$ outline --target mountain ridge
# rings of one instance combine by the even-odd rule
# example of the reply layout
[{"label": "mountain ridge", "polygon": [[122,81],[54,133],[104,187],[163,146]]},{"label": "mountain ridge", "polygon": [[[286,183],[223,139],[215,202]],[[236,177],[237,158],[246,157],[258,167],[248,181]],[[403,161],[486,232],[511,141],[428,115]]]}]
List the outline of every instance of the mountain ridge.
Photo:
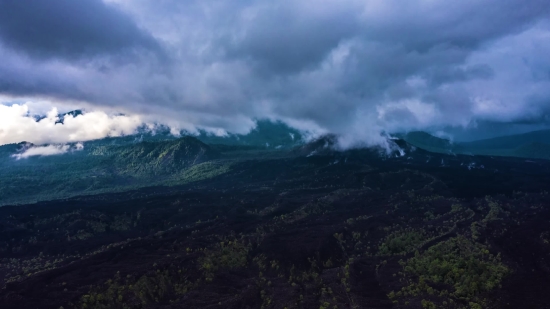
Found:
[{"label": "mountain ridge", "polygon": [[449,140],[437,137],[425,132],[416,131],[398,135],[409,143],[415,146],[426,150],[438,153],[454,153],[458,154],[514,157],[538,159],[550,159],[550,130],[539,130],[526,133],[498,137],[468,142],[452,142]]}]

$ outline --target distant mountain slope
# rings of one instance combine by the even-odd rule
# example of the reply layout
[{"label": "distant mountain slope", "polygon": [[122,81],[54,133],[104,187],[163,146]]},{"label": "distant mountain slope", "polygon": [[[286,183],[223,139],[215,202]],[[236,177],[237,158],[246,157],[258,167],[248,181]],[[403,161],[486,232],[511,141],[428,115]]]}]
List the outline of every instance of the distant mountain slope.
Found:
[{"label": "distant mountain slope", "polygon": [[185,136],[176,140],[159,142],[144,142],[121,146],[108,146],[98,147],[91,152],[91,155],[111,157],[115,167],[125,169],[126,172],[167,172],[187,167],[196,164],[211,160],[219,157],[220,153],[197,139],[189,136]]},{"label": "distant mountain slope", "polygon": [[2,145],[0,145],[0,166],[7,163],[14,154],[19,153],[24,150],[24,149],[32,146],[34,144],[26,142],[20,142],[22,143],[17,143]]},{"label": "distant mountain slope", "polygon": [[324,154],[335,152],[333,148],[337,143],[337,136],[328,134],[328,135],[322,136],[308,143],[295,147],[292,151],[293,154],[301,156],[308,156]]},{"label": "distant mountain slope", "polygon": [[[153,132],[145,127],[140,128],[136,134],[117,137],[111,137],[83,142],[83,148],[73,143],[65,145],[53,145],[57,147],[69,147],[66,153],[51,155],[39,155],[18,158],[14,155],[23,153],[25,147],[30,147],[34,145],[23,143],[0,146],[0,204],[30,202],[49,199],[62,198],[83,194],[91,194],[127,190],[146,186],[179,184],[209,178],[227,172],[235,160],[271,158],[286,155],[287,150],[303,143],[302,135],[296,130],[289,127],[285,123],[262,120],[257,122],[257,127],[247,134],[230,134],[226,136],[216,136],[202,131],[197,135],[185,134],[181,137],[174,136],[168,127],[157,127]],[[61,123],[68,116],[80,116],[81,110],[59,115]],[[223,160],[215,160],[223,155]],[[35,145],[39,148],[48,145]]]},{"label": "distant mountain slope", "polygon": [[522,134],[512,135],[480,140],[469,142],[461,143],[460,146],[470,149],[515,149],[523,145],[530,143],[543,143],[550,144],[550,130],[540,130]]},{"label": "distant mountain slope", "polygon": [[[266,120],[259,120],[255,128],[246,134],[230,134],[223,136],[218,136],[200,130],[198,134],[193,134],[182,132],[182,136],[191,136],[207,144],[227,145],[250,146],[268,148],[289,148],[297,145],[303,142],[302,134],[298,131],[280,122],[273,122]],[[136,134],[132,135],[117,137],[107,137],[102,139],[86,142],[85,144],[93,147],[97,146],[124,145],[148,141],[153,142],[174,140],[178,138],[171,133],[169,128],[165,127],[159,127],[156,131],[152,132],[145,128],[140,128]]]},{"label": "distant mountain slope", "polygon": [[550,130],[542,130],[527,133],[493,138],[469,142],[452,143],[448,140],[439,138],[431,135],[425,132],[412,132],[399,136],[411,144],[428,151],[440,153],[449,153],[477,155],[504,156],[531,158],[550,159]]},{"label": "distant mountain slope", "polygon": [[18,152],[21,145],[17,144],[1,146],[0,152],[3,156],[0,166],[0,204],[68,197],[81,194],[91,194],[101,192],[108,192],[154,185],[162,185],[185,182],[189,179],[197,180],[221,173],[227,170],[224,166],[207,163],[220,156],[220,152],[214,149],[195,138],[187,136],[175,140],[167,141],[134,143],[120,146],[88,146],[88,150],[51,156],[26,158],[18,160],[10,155]]},{"label": "distant mountain slope", "polygon": [[447,153],[454,148],[453,144],[448,140],[437,137],[425,132],[419,131],[414,131],[403,135],[398,136],[403,139],[409,143],[415,146],[429,151]]},{"label": "distant mountain slope", "polygon": [[292,128],[281,122],[274,122],[267,120],[261,120],[257,122],[257,126],[247,134],[230,134],[226,136],[217,136],[203,132],[195,137],[204,142],[210,144],[245,145],[250,146],[259,146],[269,148],[290,148],[303,142],[302,134],[297,130]]},{"label": "distant mountain slope", "polygon": [[7,144],[5,145],[1,145],[0,148],[0,158],[3,158],[8,157],[16,153],[21,146],[21,144]]},{"label": "distant mountain slope", "polygon": [[533,158],[550,159],[550,144],[548,143],[530,142],[519,147],[513,150],[513,156],[528,158]]}]

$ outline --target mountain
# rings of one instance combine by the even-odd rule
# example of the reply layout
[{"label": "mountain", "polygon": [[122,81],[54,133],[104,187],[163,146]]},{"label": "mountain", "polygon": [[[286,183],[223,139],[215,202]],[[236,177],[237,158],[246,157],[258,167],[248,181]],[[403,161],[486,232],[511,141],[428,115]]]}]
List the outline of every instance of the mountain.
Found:
[{"label": "mountain", "polygon": [[[171,185],[201,180],[227,172],[233,161],[255,158],[264,159],[285,156],[289,149],[303,143],[302,135],[296,130],[289,127],[283,123],[260,120],[255,128],[247,134],[230,134],[226,136],[216,136],[202,131],[197,135],[184,134],[179,138],[173,135],[168,127],[159,127],[153,132],[147,128],[139,128],[137,133],[133,135],[106,138],[84,142],[84,147],[79,147],[75,144],[69,144],[66,153],[43,156],[35,156],[18,159],[13,155],[23,153],[23,148],[36,145],[25,143],[0,146],[0,204],[28,202],[74,196],[80,194],[93,194],[124,190],[154,185]],[[79,110],[59,115],[61,123],[67,115],[78,116],[83,113]]]},{"label": "mountain", "polygon": [[[64,308],[68,309],[93,308],[264,308],[269,309],[292,308],[548,308],[550,273],[550,196],[546,191],[550,185],[550,161],[497,157],[443,154],[429,152],[397,139],[390,141],[402,148],[388,154],[374,149],[333,150],[333,137],[328,136],[295,148],[295,155],[263,158],[264,153],[282,153],[286,151],[246,146],[217,147],[221,153],[218,159],[212,149],[193,138],[106,147],[95,156],[84,152],[21,161],[10,182],[0,183],[2,202],[13,189],[17,197],[65,197],[35,204],[0,207],[0,309]],[[164,166],[177,169],[157,174],[128,168],[135,163],[163,172]],[[537,151],[539,144],[528,144],[526,151]],[[248,149],[254,156],[233,156]],[[38,162],[26,171],[22,165]],[[0,169],[0,180],[8,176]],[[55,157],[57,164],[45,164]]]},{"label": "mountain", "polygon": [[197,139],[189,136],[186,136],[173,141],[151,142],[144,142],[121,146],[106,146],[98,147],[91,151],[91,155],[112,157],[112,162],[117,168],[135,173],[144,172],[151,172],[155,173],[164,172],[168,172],[184,168],[207,161],[218,158],[220,153]]},{"label": "mountain", "polygon": [[[452,143],[448,140],[436,137],[424,132],[410,132],[390,141],[393,146],[391,153],[384,149],[370,149],[341,152],[334,148],[336,137],[330,134],[304,144],[301,136],[295,135],[282,123],[260,122],[255,130],[244,136],[215,137],[207,135],[175,137],[166,130],[153,134],[149,132],[134,136],[110,137],[85,143],[83,151],[72,147],[64,154],[16,159],[13,155],[22,152],[23,148],[33,146],[30,142],[0,146],[0,205],[69,197],[82,194],[94,194],[127,190],[150,186],[178,185],[212,178],[231,171],[235,165],[250,160],[273,160],[289,157],[319,157],[333,155],[337,157],[333,164],[347,160],[354,154],[378,166],[390,157],[393,162],[400,159],[404,165],[426,166],[432,168],[451,167],[466,171],[482,168],[489,168],[489,164],[471,156],[476,155],[517,157],[533,159],[550,159],[550,143],[545,142],[549,131],[541,131],[519,135],[466,143]],[[209,140],[217,143],[204,143]],[[446,156],[434,156],[438,153]]]},{"label": "mountain", "polygon": [[436,153],[448,153],[473,155],[504,156],[538,159],[550,159],[550,130],[542,130],[522,134],[512,135],[480,140],[469,142],[458,142],[452,143],[448,140],[436,137],[424,132],[411,132],[406,134],[398,135],[409,143],[419,148]]},{"label": "mountain", "polygon": [[[220,152],[193,137],[187,137],[166,141],[133,143],[120,146],[86,146],[86,151],[78,151],[57,155],[19,159],[11,157],[12,153],[17,153],[24,144],[16,144],[1,146],[0,153],[5,156],[0,165],[0,204],[15,203],[73,196],[80,194],[88,194],[121,190],[145,186],[167,184],[175,182],[184,182],[190,179],[200,179],[224,171],[217,165],[203,165],[220,157]],[[188,176],[186,171],[198,165]]]},{"label": "mountain", "polygon": [[288,148],[301,144],[303,140],[302,134],[297,130],[292,128],[281,122],[274,122],[267,120],[258,120],[255,128],[246,134],[229,134],[225,136],[216,136],[203,131],[196,137],[200,140],[206,143],[213,144],[239,145],[256,146],[275,149]]},{"label": "mountain", "polygon": [[292,153],[296,155],[308,156],[333,153],[335,151],[334,148],[337,143],[337,136],[330,134],[329,135],[325,135],[318,138],[302,145],[297,146],[292,149]]},{"label": "mountain", "polygon": [[419,131],[413,131],[415,132],[410,132],[404,135],[398,135],[398,136],[414,146],[430,151],[437,152],[447,153],[453,149],[452,143],[448,140],[437,137],[425,132]]},{"label": "mountain", "polygon": [[17,152],[20,147],[21,144],[17,144],[13,143],[15,144],[11,144],[1,145],[0,148],[0,158],[5,158],[10,156]]},{"label": "mountain", "polygon": [[550,159],[550,143],[529,142],[513,150],[512,155],[518,157],[531,158]]},{"label": "mountain", "polygon": [[78,116],[83,115],[83,114],[82,110],[75,110],[66,113],[60,114],[58,116],[59,120],[56,123],[56,124],[61,123],[59,124],[64,124],[65,117],[69,116],[73,117],[73,118]]},{"label": "mountain", "polygon": [[461,143],[461,146],[469,149],[486,150],[508,150],[515,149],[529,143],[541,143],[550,144],[550,130],[541,130],[520,134],[504,136],[488,139],[479,140],[471,142],[467,142]]},{"label": "mountain", "polygon": [[31,143],[25,142],[21,142],[19,143],[15,143],[3,145],[0,145],[0,166],[7,163],[13,155],[21,152],[30,147],[35,146]]}]

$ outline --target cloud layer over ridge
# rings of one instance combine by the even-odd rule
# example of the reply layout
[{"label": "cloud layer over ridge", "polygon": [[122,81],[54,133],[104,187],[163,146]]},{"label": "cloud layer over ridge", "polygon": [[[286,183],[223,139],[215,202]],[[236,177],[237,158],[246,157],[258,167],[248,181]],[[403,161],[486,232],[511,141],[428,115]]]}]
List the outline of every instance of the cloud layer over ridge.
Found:
[{"label": "cloud layer over ridge", "polygon": [[[516,0],[450,1],[415,0],[406,2],[394,0],[286,1],[221,1],[85,0],[81,1],[53,0],[46,4],[33,0],[31,5],[14,0],[0,2],[0,68],[0,94],[12,98],[48,99],[61,105],[82,104],[99,109],[116,109],[141,121],[159,121],[184,129],[198,128],[244,133],[254,126],[254,119],[264,118],[281,120],[299,129],[339,134],[344,146],[379,143],[380,132],[457,127],[472,128],[483,122],[547,125],[550,106],[550,48],[550,7],[545,0]],[[21,120],[8,134],[33,127]],[[70,141],[68,133],[60,130],[57,142]],[[44,141],[55,142],[51,136]]]}]

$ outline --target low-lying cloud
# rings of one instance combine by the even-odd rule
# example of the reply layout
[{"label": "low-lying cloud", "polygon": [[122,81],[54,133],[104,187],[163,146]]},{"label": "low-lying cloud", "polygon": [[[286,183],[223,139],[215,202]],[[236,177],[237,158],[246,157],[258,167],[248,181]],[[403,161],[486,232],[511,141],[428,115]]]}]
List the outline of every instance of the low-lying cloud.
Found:
[{"label": "low-lying cloud", "polygon": [[79,151],[84,149],[84,145],[82,143],[78,143],[74,145],[59,145],[31,146],[26,148],[20,153],[11,156],[17,159],[23,159],[35,156],[48,156],[59,155],[64,154],[70,151]]},{"label": "low-lying cloud", "polygon": [[[25,104],[15,104],[10,106],[0,105],[0,145],[14,143],[18,143],[24,141],[39,145],[52,143],[57,144],[64,144],[70,142],[82,142],[102,138],[109,136],[116,136],[129,135],[135,133],[138,128],[144,124],[139,116],[111,115],[104,112],[98,111],[89,112],[79,115],[65,115],[62,123],[57,110],[54,108],[47,113],[46,117],[38,120],[29,113],[29,107]],[[60,148],[56,148],[53,146],[41,150],[48,151],[62,150],[64,146]]]},{"label": "low-lying cloud", "polygon": [[[168,1],[86,0],[87,18],[77,18],[81,9],[65,0],[50,0],[46,10],[8,0],[1,5],[9,6],[9,17],[0,21],[0,93],[15,99],[22,97],[49,98],[58,102],[82,102],[97,109],[117,109],[140,118],[141,122],[159,121],[177,129],[192,131],[198,128],[216,132],[246,133],[255,125],[254,119],[281,120],[294,127],[312,132],[338,134],[342,146],[366,145],[384,142],[381,133],[422,129],[438,131],[448,128],[474,128],[482,122],[549,124],[550,101],[550,7],[546,0],[469,0],[463,1],[333,0],[320,2],[308,0],[280,1]],[[125,125],[105,125],[107,132],[130,132],[136,121],[128,117],[114,121]],[[11,133],[33,129],[23,119],[19,129],[10,126],[11,142],[27,134]],[[102,134],[78,130],[77,138],[89,138]],[[57,129],[58,139],[73,140],[65,130]],[[39,38],[25,36],[34,28],[39,29]],[[105,31],[106,26],[117,31]],[[42,141],[57,138],[52,135]]]}]

